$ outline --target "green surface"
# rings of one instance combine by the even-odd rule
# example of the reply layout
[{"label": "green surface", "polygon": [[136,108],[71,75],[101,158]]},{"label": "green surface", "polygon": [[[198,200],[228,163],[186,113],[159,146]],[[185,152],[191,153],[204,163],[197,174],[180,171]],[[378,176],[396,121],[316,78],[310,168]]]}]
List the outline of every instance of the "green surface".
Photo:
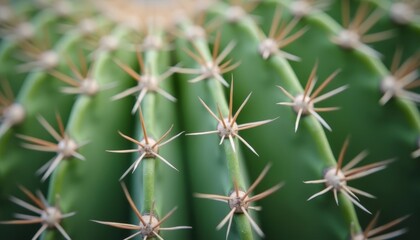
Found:
[{"label": "green surface", "polygon": [[[10,195],[29,201],[17,188],[18,183],[33,191],[41,189],[51,203],[59,195],[61,212],[76,212],[75,216],[65,219],[61,224],[72,239],[123,239],[136,232],[98,224],[90,220],[108,221],[139,225],[138,220],[124,195],[119,180],[121,176],[138,157],[139,153],[111,153],[106,150],[134,149],[138,146],[119,135],[118,131],[139,141],[144,137],[137,112],[132,112],[139,91],[116,101],[113,96],[139,84],[121,66],[120,61],[142,76],[134,45],[138,46],[148,74],[158,76],[172,68],[199,69],[233,44],[233,49],[219,64],[219,69],[240,62],[238,67],[221,75],[230,85],[233,78],[233,114],[238,110],[246,97],[252,93],[237,120],[237,124],[274,119],[268,124],[240,131],[239,135],[249,143],[259,156],[255,154],[238,139],[234,138],[235,152],[227,139],[219,145],[220,137],[216,133],[194,137],[187,134],[215,130],[218,122],[201,103],[200,99],[217,115],[228,116],[230,89],[213,77],[194,83],[188,82],[198,75],[175,73],[159,83],[159,87],[178,99],[172,102],[152,90],[147,92],[141,104],[148,136],[156,140],[173,125],[172,131],[166,136],[166,140],[184,131],[180,136],[160,148],[158,154],[177,167],[176,171],[157,158],[145,158],[135,171],[127,174],[123,180],[140,212],[146,214],[153,211],[160,219],[177,206],[176,212],[159,227],[192,226],[187,230],[165,231],[158,233],[165,239],[226,239],[227,224],[217,232],[216,227],[231,210],[225,202],[195,197],[196,193],[229,196],[234,190],[235,183],[245,192],[269,163],[273,167],[250,195],[254,196],[280,183],[284,183],[282,189],[250,205],[263,207],[261,211],[248,211],[268,239],[348,239],[352,231],[361,232],[373,217],[361,210],[340,194],[338,207],[331,191],[308,202],[309,197],[325,188],[324,184],[304,184],[304,181],[322,179],[325,169],[336,165],[343,142],[349,137],[350,145],[344,157],[344,165],[364,149],[370,153],[357,167],[391,158],[395,160],[383,170],[347,184],[375,195],[376,200],[360,196],[360,203],[373,213],[381,211],[377,226],[409,214],[408,219],[387,232],[406,227],[409,231],[397,239],[417,239],[420,234],[419,182],[420,160],[411,158],[411,153],[420,147],[416,143],[420,129],[420,119],[416,103],[394,98],[383,106],[379,104],[381,79],[388,74],[396,48],[402,46],[402,61],[419,52],[419,24],[416,20],[405,27],[391,22],[388,12],[391,1],[369,1],[370,8],[382,10],[384,14],[369,32],[393,29],[396,35],[392,38],[368,45],[382,54],[382,58],[371,57],[361,48],[344,50],[330,41],[342,28],[342,1],[333,1],[329,8],[313,12],[299,20],[288,36],[305,29],[303,35],[280,50],[299,57],[301,61],[290,61],[276,54],[264,60],[258,50],[264,35],[268,35],[276,9],[282,12],[278,26],[284,28],[293,19],[288,8],[292,1],[266,1],[260,3],[248,15],[235,22],[225,22],[229,4],[240,4],[234,0],[210,6],[202,19],[187,15],[168,30],[154,22],[139,31],[108,19],[99,7],[75,4],[70,16],[59,16],[53,9],[31,5],[27,8],[14,6],[39,29],[36,36],[45,43],[48,39],[41,33],[45,27],[52,46],[60,55],[60,65],[55,69],[73,77],[68,59],[72,59],[78,67],[83,66],[81,52],[92,69],[92,75],[104,89],[94,96],[66,95],[60,91],[65,84],[44,70],[35,70],[28,73],[18,73],[15,68],[23,63],[15,57],[23,52],[18,43],[3,36],[0,49],[0,79],[10,84],[18,102],[24,106],[27,115],[23,123],[13,127],[0,138],[0,222],[13,219],[13,213],[29,213],[9,200]],[[88,142],[77,150],[87,161],[70,158],[62,161],[44,184],[34,172],[56,154],[35,151],[22,148],[23,141],[15,135],[20,134],[53,141],[36,117],[42,116],[57,130],[56,112],[62,117],[67,134],[78,143]],[[312,116],[303,116],[295,133],[296,112],[290,107],[276,104],[291,101],[277,86],[281,86],[293,95],[302,93],[315,64],[318,64],[316,88],[335,71],[340,71],[321,94],[345,85],[348,89],[319,103],[315,107],[340,107],[335,111],[318,113],[332,127],[330,132]],[[261,239],[244,214],[235,214],[228,239]],[[93,36],[83,36],[74,31],[63,31],[62,25],[75,25],[90,12],[102,15],[97,21],[102,28]],[[8,239],[31,239],[39,225],[0,225],[0,233]],[[120,40],[115,50],[92,53],[99,46],[98,41],[106,35]],[[206,38],[189,39],[185,37],[193,24],[209,26]],[[62,239],[58,231],[47,231],[40,239]],[[157,49],[143,43],[151,36],[153,41],[163,42],[165,47]],[[360,1],[351,1],[351,17],[355,12]]]}]

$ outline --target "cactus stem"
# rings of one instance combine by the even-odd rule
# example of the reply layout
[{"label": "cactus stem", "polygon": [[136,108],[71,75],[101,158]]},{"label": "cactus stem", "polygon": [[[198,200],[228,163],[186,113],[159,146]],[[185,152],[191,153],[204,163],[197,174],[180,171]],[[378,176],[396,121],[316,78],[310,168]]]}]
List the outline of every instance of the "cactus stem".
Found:
[{"label": "cactus stem", "polygon": [[219,105],[217,108],[218,112],[218,116],[208,107],[204,101],[200,97],[199,99],[202,104],[211,115],[214,118],[218,121],[218,126],[217,124],[216,130],[210,131],[201,132],[193,133],[189,133],[186,135],[201,135],[217,133],[221,138],[220,144],[222,144],[225,139],[229,139],[232,148],[234,152],[236,152],[234,143],[233,138],[236,137],[243,143],[255,154],[259,156],[252,146],[244,139],[239,135],[239,131],[260,126],[271,122],[276,119],[272,119],[254,122],[242,124],[237,125],[236,120],[245,105],[248,101],[252,93],[249,94],[240,106],[236,113],[233,115],[233,80],[232,80],[230,88],[229,111],[227,118],[224,118],[222,114]]},{"label": "cactus stem", "polygon": [[357,179],[371,174],[379,171],[385,169],[388,164],[394,160],[387,160],[375,163],[369,164],[365,166],[351,169],[361,161],[367,156],[367,152],[363,151],[354,158],[345,166],[341,168],[343,161],[345,152],[346,152],[349,142],[347,138],[341,150],[336,167],[329,168],[325,170],[324,179],[319,180],[305,181],[303,183],[309,184],[313,184],[324,183],[326,186],[326,188],[319,192],[311,196],[308,200],[309,201],[331,190],[333,191],[335,200],[338,206],[338,200],[337,193],[340,192],[341,193],[354,204],[360,208],[367,213],[372,214],[358,202],[359,200],[355,193],[367,197],[371,198],[375,198],[374,196],[368,193],[355,188],[351,187],[347,185],[347,181]]},{"label": "cactus stem", "polygon": [[23,186],[19,186],[20,190],[37,206],[34,206],[22,200],[12,196],[10,200],[16,204],[26,209],[35,213],[39,214],[41,216],[35,216],[23,214],[16,214],[16,217],[20,220],[1,221],[0,224],[34,224],[41,223],[42,225],[40,229],[36,232],[32,239],[36,239],[45,231],[50,228],[54,228],[58,230],[63,236],[67,240],[71,239],[64,229],[59,223],[64,219],[75,215],[75,212],[72,212],[64,214],[60,211],[59,206],[59,199],[57,196],[56,199],[55,206],[51,206],[46,200],[42,193],[38,191],[36,196]]},{"label": "cactus stem", "polygon": [[302,115],[313,115],[324,127],[330,131],[332,131],[331,127],[328,124],[317,112],[322,112],[338,110],[338,107],[330,107],[318,108],[314,107],[314,104],[324,100],[333,96],[347,89],[347,85],[342,86],[326,93],[320,96],[318,96],[323,89],[330,83],[339,72],[340,70],[335,71],[312,93],[317,80],[316,74],[318,63],[316,63],[312,70],[307,83],[304,90],[303,94],[299,94],[295,96],[291,94],[281,86],[276,86],[293,102],[280,102],[276,104],[292,107],[297,114],[297,118],[295,124],[295,132],[297,132],[300,120]]},{"label": "cactus stem", "polygon": [[[224,94],[223,86],[227,85],[223,85],[222,81],[215,79],[215,77],[210,77],[211,81],[206,81],[205,89],[209,92],[213,103],[218,103],[218,108],[220,109],[219,117],[213,113],[208,112],[213,115],[218,122],[222,126],[227,123],[231,125],[228,118],[229,114],[229,107]],[[223,140],[224,155],[227,161],[229,175],[228,179],[232,179],[237,185],[243,187],[245,182],[244,177],[245,172],[241,171],[239,164],[240,164],[241,160],[239,151],[235,151],[231,146],[239,145],[232,135],[228,142]],[[191,43],[200,55],[201,59],[195,59],[192,57],[200,66],[207,62],[214,62],[216,58],[227,57],[222,54],[216,57],[219,46],[219,41],[220,35],[218,35],[215,41],[212,54],[209,50],[206,40],[197,40]],[[242,239],[253,239],[252,227],[248,219],[242,214],[241,216],[237,216],[236,220],[238,232]],[[180,23],[180,26],[184,31],[190,23],[186,21]],[[230,47],[233,47],[233,42],[230,42],[222,53],[229,54],[225,51]],[[226,117],[228,121],[225,122],[223,117],[221,115]],[[230,190],[226,187],[225,189],[227,193]],[[229,60],[226,64],[230,62]]]},{"label": "cactus stem", "polygon": [[263,192],[259,194],[249,197],[250,194],[263,179],[266,175],[271,166],[269,163],[263,170],[254,182],[248,189],[246,192],[240,190],[235,180],[234,183],[234,189],[231,194],[227,196],[211,194],[206,194],[196,193],[195,197],[214,200],[224,202],[228,204],[229,208],[231,208],[230,212],[226,216],[218,225],[215,229],[219,230],[229,221],[226,236],[227,240],[230,230],[231,224],[234,214],[244,214],[250,223],[253,228],[257,233],[260,237],[264,237],[264,233],[262,231],[248,213],[248,209],[257,210],[261,208],[253,206],[250,206],[251,203],[265,198],[280,189],[283,185],[282,183],[278,184]]}]

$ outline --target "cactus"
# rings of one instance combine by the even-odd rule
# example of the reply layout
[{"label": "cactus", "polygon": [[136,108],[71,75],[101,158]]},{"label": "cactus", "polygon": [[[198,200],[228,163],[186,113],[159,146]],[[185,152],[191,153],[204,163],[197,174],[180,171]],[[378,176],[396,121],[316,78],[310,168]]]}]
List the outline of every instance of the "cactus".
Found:
[{"label": "cactus", "polygon": [[180,1],[69,1],[63,0],[11,1],[0,1],[0,234],[7,239],[188,239],[417,239],[420,234],[419,184],[420,180],[420,117],[416,103],[420,102],[418,84],[420,21],[418,1],[340,0]]}]

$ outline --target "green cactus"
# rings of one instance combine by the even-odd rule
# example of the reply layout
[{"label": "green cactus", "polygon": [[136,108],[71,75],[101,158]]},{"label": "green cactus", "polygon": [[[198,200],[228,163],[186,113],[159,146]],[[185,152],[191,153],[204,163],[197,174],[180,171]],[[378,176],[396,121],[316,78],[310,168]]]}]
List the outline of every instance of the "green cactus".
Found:
[{"label": "green cactus", "polygon": [[420,102],[418,69],[420,65],[420,3],[415,0],[346,0],[174,1],[111,0],[103,1],[70,1],[62,0],[12,1],[2,0],[0,5],[0,235],[2,239],[208,239],[417,239],[420,234],[420,187],[420,116],[416,103]]}]

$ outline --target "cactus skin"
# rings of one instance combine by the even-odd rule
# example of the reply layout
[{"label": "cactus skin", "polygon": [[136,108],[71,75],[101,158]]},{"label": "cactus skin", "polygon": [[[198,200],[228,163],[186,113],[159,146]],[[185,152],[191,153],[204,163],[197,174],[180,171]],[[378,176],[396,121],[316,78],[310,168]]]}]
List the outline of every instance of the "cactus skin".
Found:
[{"label": "cactus skin", "polygon": [[[175,72],[157,83],[159,88],[149,87],[140,104],[148,136],[156,140],[174,125],[166,140],[185,130],[187,137],[183,134],[160,147],[158,154],[179,170],[175,171],[160,159],[147,157],[123,178],[142,216],[153,211],[159,219],[176,207],[178,208],[159,227],[192,226],[192,230],[162,231],[158,234],[165,239],[226,239],[227,224],[217,232],[216,227],[231,209],[225,204],[196,197],[197,193],[228,196],[237,188],[243,191],[249,188],[267,164],[271,163],[271,169],[252,192],[250,198],[282,182],[285,186],[253,204],[263,207],[261,211],[249,211],[255,224],[244,214],[235,214],[227,239],[260,239],[264,236],[256,230],[259,226],[267,239],[356,239],[369,224],[373,216],[355,207],[349,199],[339,192],[337,205],[331,191],[307,202],[310,196],[326,186],[303,184],[307,180],[322,179],[327,168],[336,166],[344,139],[351,139],[342,166],[365,149],[369,153],[360,166],[393,159],[385,168],[348,185],[375,195],[376,200],[359,196],[359,203],[373,213],[381,211],[378,227],[397,218],[406,219],[387,232],[403,229],[398,239],[417,239],[420,234],[419,182],[420,160],[411,156],[419,148],[420,116],[415,101],[394,97],[381,106],[379,102],[383,94],[380,89],[382,79],[390,74],[396,49],[401,48],[401,63],[413,56],[413,69],[418,72],[419,62],[420,16],[416,15],[408,24],[393,23],[389,12],[394,1],[349,1],[350,16],[354,16],[361,3],[382,14],[368,33],[392,30],[394,37],[368,44],[370,48],[381,54],[380,58],[368,51],[364,45],[357,45],[356,49],[343,49],[331,40],[342,31],[343,4],[347,1],[305,1],[310,3],[329,2],[328,7],[313,8],[309,14],[293,19],[294,0],[261,0],[258,4],[248,1],[218,1],[205,8],[206,14],[173,19],[178,25],[169,27],[153,24],[133,30],[132,26],[108,18],[97,5],[62,4],[64,0],[53,0],[46,4],[24,1],[0,2],[0,8],[10,7],[20,17],[12,23],[27,21],[33,25],[36,34],[29,38],[40,46],[49,45],[60,57],[56,66],[34,68],[27,72],[18,72],[24,62],[19,57],[28,50],[19,39],[13,38],[6,23],[1,21],[0,74],[0,90],[4,94],[9,85],[18,103],[25,108],[24,122],[14,125],[0,137],[0,233],[8,239],[30,239],[39,226],[2,224],[21,212],[21,208],[9,200],[10,196],[23,197],[18,184],[34,192],[38,189],[47,194],[52,204],[59,195],[61,212],[77,212],[61,224],[72,239],[123,239],[136,232],[97,224],[91,220],[139,224],[124,195],[118,179],[140,155],[136,153],[113,154],[106,150],[135,149],[136,145],[119,135],[118,131],[139,141],[145,137],[135,106],[136,98],[131,95],[119,98],[114,97],[148,79],[144,75],[158,77],[168,70]],[[20,134],[54,141],[37,120],[41,115],[58,130],[55,118],[57,112],[64,121],[65,132],[78,142],[87,142],[78,151],[87,161],[70,158],[62,161],[45,183],[35,172],[54,155],[23,148]],[[333,71],[340,71],[319,95],[345,85],[345,90],[318,103],[315,107],[340,107],[337,111],[318,113],[333,130],[328,130],[313,116],[302,116],[295,132],[296,113],[292,108],[275,104],[291,100],[276,85],[293,94],[303,93],[314,65],[318,65],[316,89]],[[221,143],[219,135],[187,136],[192,133],[215,130],[216,120],[201,103],[200,98],[217,117],[227,117],[230,110],[230,90],[231,78],[235,83],[233,89],[233,114],[237,111],[251,91],[251,96],[241,110],[236,123],[240,124],[269,119],[276,120],[258,127],[241,131],[240,136],[257,152],[259,157],[236,137]],[[61,92],[68,84],[58,79],[52,70],[75,78],[74,67],[83,69],[83,58],[89,63],[91,77],[102,87],[95,95],[69,95]],[[268,36],[274,19],[283,22],[291,31],[286,37],[297,33],[296,39],[281,47],[281,51],[264,58],[259,51],[263,38]],[[205,63],[216,59],[226,48],[226,56],[217,63],[220,71],[231,67],[226,73],[209,75],[194,83],[189,82],[199,75],[184,74],[202,70]],[[79,23],[88,17],[98,25],[93,34],[80,31]],[[40,239],[61,239],[60,232],[47,230]],[[112,36],[117,45],[99,46],[101,36]],[[203,35],[191,35],[195,25],[208,27]],[[238,7],[250,10],[237,18],[231,16]],[[175,97],[176,101],[164,94],[162,90]],[[141,65],[136,53],[142,56]]]}]

